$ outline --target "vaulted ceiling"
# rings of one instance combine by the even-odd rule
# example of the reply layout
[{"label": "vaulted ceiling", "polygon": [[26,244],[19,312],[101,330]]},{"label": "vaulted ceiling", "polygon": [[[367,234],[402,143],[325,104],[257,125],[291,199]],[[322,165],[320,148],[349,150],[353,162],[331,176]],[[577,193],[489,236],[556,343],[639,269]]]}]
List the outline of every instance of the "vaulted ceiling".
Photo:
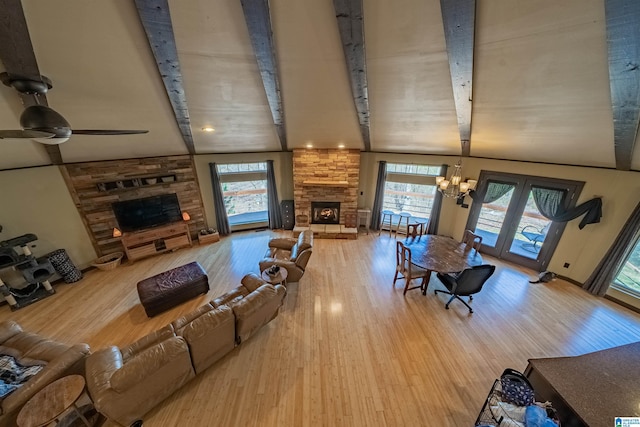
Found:
[{"label": "vaulted ceiling", "polygon": [[[22,0],[22,6],[39,71],[52,80],[53,87],[46,95],[48,104],[79,129],[149,129],[149,134],[117,136],[74,135],[58,147],[61,161],[68,162],[193,153],[254,152],[288,150],[312,144],[316,148],[345,147],[371,151],[455,155],[640,170],[640,144],[636,143],[640,97],[639,7],[631,0],[326,0],[277,0],[153,1]],[[28,139],[1,139],[0,144],[0,169],[51,164],[53,158],[43,145]],[[1,85],[0,90],[0,129],[19,129],[23,102],[17,90]],[[19,0],[0,0],[0,24],[12,31],[8,16]],[[9,71],[9,57],[2,57],[0,71]],[[214,132],[202,131],[207,125],[215,128]]]}]

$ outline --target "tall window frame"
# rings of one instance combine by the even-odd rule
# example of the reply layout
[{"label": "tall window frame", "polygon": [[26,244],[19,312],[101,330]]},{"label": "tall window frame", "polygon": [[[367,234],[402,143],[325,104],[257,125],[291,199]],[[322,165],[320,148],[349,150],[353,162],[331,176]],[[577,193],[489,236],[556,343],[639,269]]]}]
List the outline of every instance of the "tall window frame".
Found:
[{"label": "tall window frame", "polygon": [[267,161],[263,162],[223,163],[216,165],[222,188],[225,208],[231,229],[237,229],[249,227],[259,227],[268,225],[268,201],[267,178]]},{"label": "tall window frame", "polygon": [[636,239],[634,243],[632,243],[633,248],[625,261],[614,277],[611,287],[621,292],[628,294],[636,299],[640,300],[640,239]]},{"label": "tall window frame", "polygon": [[[430,220],[437,188],[435,178],[441,175],[442,165],[395,163],[387,163],[386,168],[387,173],[383,197],[382,210],[392,210],[397,214],[401,212],[408,212],[415,218],[426,220]],[[394,215],[391,222],[395,226],[400,216]]]}]

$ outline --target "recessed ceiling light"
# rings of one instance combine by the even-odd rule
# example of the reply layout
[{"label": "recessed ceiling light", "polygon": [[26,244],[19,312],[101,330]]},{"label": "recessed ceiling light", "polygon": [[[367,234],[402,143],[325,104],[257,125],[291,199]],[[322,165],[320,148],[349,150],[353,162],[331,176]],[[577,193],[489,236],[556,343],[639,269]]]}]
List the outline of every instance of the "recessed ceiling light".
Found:
[{"label": "recessed ceiling light", "polygon": [[306,146],[306,148],[312,148],[313,146],[313,144],[309,143],[307,143]]},{"label": "recessed ceiling light", "polygon": [[202,130],[206,132],[213,132],[216,130],[212,127],[203,127]]},{"label": "recessed ceiling light", "polygon": [[338,148],[342,149],[345,148],[345,144],[340,144],[339,143]]}]

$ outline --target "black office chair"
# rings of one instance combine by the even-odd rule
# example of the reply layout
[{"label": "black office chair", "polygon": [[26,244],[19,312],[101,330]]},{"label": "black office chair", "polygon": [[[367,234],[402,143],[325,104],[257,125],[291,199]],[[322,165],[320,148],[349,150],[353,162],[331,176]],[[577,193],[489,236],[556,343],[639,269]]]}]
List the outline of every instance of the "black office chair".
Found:
[{"label": "black office chair", "polygon": [[471,302],[473,294],[480,292],[484,284],[491,276],[495,270],[495,265],[481,265],[468,268],[457,274],[453,275],[438,273],[437,276],[449,291],[435,290],[435,295],[439,292],[451,295],[451,297],[446,304],[444,308],[449,309],[450,304],[454,299],[458,299],[468,308],[470,313],[474,313],[472,309],[460,296],[468,296]]}]

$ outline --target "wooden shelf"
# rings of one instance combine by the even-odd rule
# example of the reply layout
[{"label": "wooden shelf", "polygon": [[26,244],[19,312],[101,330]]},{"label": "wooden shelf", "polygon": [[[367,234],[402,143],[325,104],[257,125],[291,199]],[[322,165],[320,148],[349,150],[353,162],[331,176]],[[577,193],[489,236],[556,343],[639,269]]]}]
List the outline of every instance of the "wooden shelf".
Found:
[{"label": "wooden shelf", "polygon": [[171,174],[169,175],[147,176],[108,182],[97,183],[96,186],[99,192],[114,192],[135,189],[139,188],[173,183],[176,182],[176,174]]},{"label": "wooden shelf", "polygon": [[309,180],[305,180],[304,182],[303,180],[303,185],[308,186],[321,186],[342,187],[348,187],[350,182],[346,181],[339,181]]}]

